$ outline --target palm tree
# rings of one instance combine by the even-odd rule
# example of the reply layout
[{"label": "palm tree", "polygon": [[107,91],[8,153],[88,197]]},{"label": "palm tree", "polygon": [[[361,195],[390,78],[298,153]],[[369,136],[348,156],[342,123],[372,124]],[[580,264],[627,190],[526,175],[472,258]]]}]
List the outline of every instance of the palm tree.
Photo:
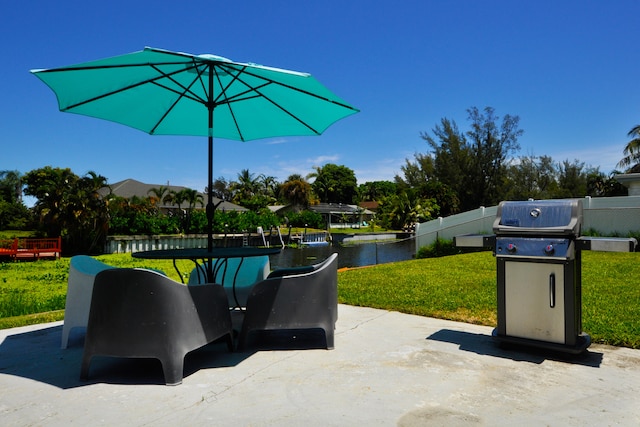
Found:
[{"label": "palm tree", "polygon": [[182,203],[186,201],[185,194],[182,190],[177,192],[173,190],[171,190],[165,197],[166,200],[177,207],[179,210],[181,207]]},{"label": "palm tree", "polygon": [[78,180],[76,192],[70,192],[69,199],[74,202],[71,206],[73,210],[76,222],[75,229],[77,235],[75,238],[76,242],[75,247],[82,248],[92,252],[97,248],[101,247],[105,240],[108,232],[109,220],[107,200],[101,196],[100,191],[103,187],[108,187],[106,177],[99,175],[93,171],[89,171],[86,175]]},{"label": "palm tree", "polygon": [[186,188],[177,193],[177,197],[188,203],[188,207],[186,210],[186,216],[184,226],[184,233],[189,234],[191,230],[191,222],[192,212],[198,203],[202,206],[204,206],[203,199],[203,195],[195,190]]},{"label": "palm tree", "polygon": [[148,192],[147,194],[151,194],[150,199],[151,203],[155,206],[158,202],[163,202],[169,190],[166,186],[161,186],[157,188],[151,188]]},{"label": "palm tree", "polygon": [[186,188],[180,191],[183,197],[183,200],[188,203],[188,209],[194,209],[198,203],[200,206],[204,206],[203,199],[203,195],[197,191],[192,189]]},{"label": "palm tree", "polygon": [[327,202],[329,192],[333,191],[333,188],[327,183],[323,174],[323,167],[319,166],[313,166],[312,168],[316,171],[310,173],[305,176],[307,180],[314,178],[314,180],[311,185],[313,190],[321,201]]},{"label": "palm tree", "polygon": [[231,184],[232,189],[234,192],[234,196],[233,201],[241,205],[252,198],[257,193],[260,186],[259,179],[262,177],[255,177],[255,174],[250,173],[248,169],[243,169],[237,176],[238,181]]},{"label": "palm tree", "polygon": [[628,142],[623,151],[625,157],[619,162],[617,166],[621,168],[626,168],[630,169],[636,165],[640,164],[640,125],[636,125],[628,132],[627,136],[633,139]]},{"label": "palm tree", "polygon": [[279,184],[276,178],[272,176],[261,175],[258,179],[261,185],[264,192],[264,195],[273,198],[275,198]]}]

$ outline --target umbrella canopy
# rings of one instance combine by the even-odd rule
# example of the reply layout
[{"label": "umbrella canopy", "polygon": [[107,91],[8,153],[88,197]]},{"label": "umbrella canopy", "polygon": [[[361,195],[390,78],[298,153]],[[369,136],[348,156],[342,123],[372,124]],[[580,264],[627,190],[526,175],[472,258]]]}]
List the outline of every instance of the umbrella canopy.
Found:
[{"label": "umbrella canopy", "polygon": [[95,117],[123,124],[153,134],[209,136],[209,171],[208,188],[209,250],[212,246],[212,191],[213,137],[244,141],[278,136],[305,135],[319,135],[336,121],[359,111],[330,91],[309,74],[246,63],[237,63],[222,57],[208,54],[195,55],[152,48],[146,48],[142,51],[65,67],[31,71],[54,91],[61,111]]}]

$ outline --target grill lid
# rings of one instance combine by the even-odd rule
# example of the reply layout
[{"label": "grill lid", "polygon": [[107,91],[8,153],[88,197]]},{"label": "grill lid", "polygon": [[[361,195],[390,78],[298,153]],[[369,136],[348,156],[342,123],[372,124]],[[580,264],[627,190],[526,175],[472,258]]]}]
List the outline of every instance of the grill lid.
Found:
[{"label": "grill lid", "polygon": [[499,204],[493,227],[494,233],[504,235],[567,235],[578,236],[581,230],[582,218],[582,201],[578,199],[572,200],[552,200],[530,201],[504,201]]}]

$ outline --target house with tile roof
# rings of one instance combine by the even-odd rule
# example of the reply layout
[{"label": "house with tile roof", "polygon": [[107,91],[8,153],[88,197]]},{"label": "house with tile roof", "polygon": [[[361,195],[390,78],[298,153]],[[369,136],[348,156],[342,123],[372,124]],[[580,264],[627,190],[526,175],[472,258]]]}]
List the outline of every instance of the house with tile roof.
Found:
[{"label": "house with tile roof", "polygon": [[[187,188],[183,186],[152,184],[148,184],[132,179],[125,179],[125,180],[114,183],[100,190],[100,194],[104,196],[110,193],[127,199],[136,196],[142,198],[149,197],[152,189],[164,186],[170,191],[178,192]],[[212,200],[218,211],[246,211],[249,209],[215,197]],[[161,202],[157,207],[168,210],[177,208],[176,204],[170,205],[163,205]],[[178,208],[185,209],[189,207],[187,202],[183,202]],[[202,193],[204,203],[206,203],[207,197],[206,193]]]}]

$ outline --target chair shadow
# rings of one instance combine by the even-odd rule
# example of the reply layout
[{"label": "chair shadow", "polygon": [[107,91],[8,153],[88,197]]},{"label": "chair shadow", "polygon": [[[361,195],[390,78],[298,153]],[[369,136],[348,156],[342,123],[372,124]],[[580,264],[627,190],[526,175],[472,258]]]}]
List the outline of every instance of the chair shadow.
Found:
[{"label": "chair shadow", "polygon": [[526,362],[540,364],[546,360],[550,360],[597,368],[601,365],[603,357],[603,353],[588,351],[575,355],[531,347],[524,347],[511,344],[498,343],[489,335],[445,329],[443,329],[434,333],[425,339],[450,343],[458,345],[460,350],[472,352],[480,355],[497,357]]},{"label": "chair shadow", "polygon": [[[62,325],[8,336],[0,345],[0,374],[12,375],[29,379],[44,383],[63,389],[67,389],[99,383],[140,385],[141,384],[153,384],[164,385],[165,381],[160,361],[156,359],[117,358],[98,356],[92,357],[89,379],[85,381],[80,380],[80,372],[85,336],[74,329],[70,335],[68,349],[60,349]],[[201,370],[236,366],[254,353],[229,352],[225,341],[221,340],[204,346],[187,354],[184,361],[184,379]]]}]

